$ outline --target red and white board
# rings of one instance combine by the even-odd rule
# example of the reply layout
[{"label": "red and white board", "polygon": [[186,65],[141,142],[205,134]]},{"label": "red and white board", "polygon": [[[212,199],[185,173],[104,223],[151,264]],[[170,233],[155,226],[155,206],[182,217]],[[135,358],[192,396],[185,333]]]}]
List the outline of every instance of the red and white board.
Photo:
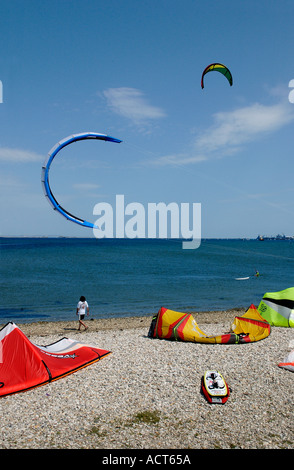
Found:
[{"label": "red and white board", "polygon": [[230,390],[226,382],[223,377],[218,371],[214,370],[207,370],[201,380],[201,388],[204,395],[209,403],[224,404],[228,399],[230,394]]}]

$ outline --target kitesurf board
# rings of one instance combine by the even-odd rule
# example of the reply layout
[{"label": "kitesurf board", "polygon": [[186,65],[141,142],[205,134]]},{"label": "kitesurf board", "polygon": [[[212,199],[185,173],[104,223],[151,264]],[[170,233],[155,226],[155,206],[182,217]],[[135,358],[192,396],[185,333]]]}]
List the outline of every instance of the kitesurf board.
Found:
[{"label": "kitesurf board", "polygon": [[235,280],[247,280],[251,277],[244,277],[242,278],[235,278]]},{"label": "kitesurf board", "polygon": [[230,391],[228,386],[221,374],[215,370],[207,370],[201,380],[201,385],[202,391],[209,403],[216,403],[223,404],[227,401],[230,394]]}]

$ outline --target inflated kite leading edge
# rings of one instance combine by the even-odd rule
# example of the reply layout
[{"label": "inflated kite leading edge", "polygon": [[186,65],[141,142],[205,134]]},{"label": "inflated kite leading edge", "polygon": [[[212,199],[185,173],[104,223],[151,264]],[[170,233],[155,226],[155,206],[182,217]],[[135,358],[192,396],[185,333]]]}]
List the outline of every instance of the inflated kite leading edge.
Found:
[{"label": "inflated kite leading edge", "polygon": [[56,144],[50,151],[47,158],[44,163],[42,169],[42,175],[41,179],[45,195],[52,206],[54,210],[56,210],[63,216],[67,219],[78,224],[86,227],[95,228],[94,224],[86,221],[71,214],[60,205],[55,198],[51,190],[49,183],[49,172],[50,166],[54,158],[60,150],[71,143],[83,140],[90,139],[94,139],[101,140],[118,143],[122,142],[121,140],[107,135],[93,132],[84,132],[86,133],[75,134],[67,137],[61,141]]}]

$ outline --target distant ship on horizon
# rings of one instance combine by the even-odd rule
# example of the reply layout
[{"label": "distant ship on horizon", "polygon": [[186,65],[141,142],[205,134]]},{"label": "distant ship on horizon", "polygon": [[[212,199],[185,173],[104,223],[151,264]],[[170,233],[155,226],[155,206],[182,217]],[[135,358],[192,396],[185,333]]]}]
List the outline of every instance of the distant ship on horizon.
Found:
[{"label": "distant ship on horizon", "polygon": [[257,236],[257,240],[263,241],[266,240],[294,240],[294,236],[287,236],[283,234],[279,234],[275,236],[267,236],[259,235]]}]

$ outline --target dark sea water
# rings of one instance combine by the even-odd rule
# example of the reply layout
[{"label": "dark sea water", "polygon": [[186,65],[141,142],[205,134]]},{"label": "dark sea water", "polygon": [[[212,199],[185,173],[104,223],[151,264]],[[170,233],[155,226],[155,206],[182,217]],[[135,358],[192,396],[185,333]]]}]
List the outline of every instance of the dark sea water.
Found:
[{"label": "dark sea water", "polygon": [[[86,297],[90,306],[90,318],[101,318],[151,315],[163,306],[180,311],[198,311],[223,310],[237,307],[248,308],[251,303],[258,305],[264,293],[277,291],[294,286],[294,241],[224,240],[202,240],[200,247],[194,250],[184,250],[180,240],[83,239],[73,238],[0,238],[1,282],[0,324],[9,322],[22,323],[37,321],[76,320],[76,305],[81,295]],[[260,271],[260,277],[254,277],[255,270]],[[249,275],[249,280],[235,280]]]}]

